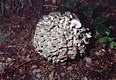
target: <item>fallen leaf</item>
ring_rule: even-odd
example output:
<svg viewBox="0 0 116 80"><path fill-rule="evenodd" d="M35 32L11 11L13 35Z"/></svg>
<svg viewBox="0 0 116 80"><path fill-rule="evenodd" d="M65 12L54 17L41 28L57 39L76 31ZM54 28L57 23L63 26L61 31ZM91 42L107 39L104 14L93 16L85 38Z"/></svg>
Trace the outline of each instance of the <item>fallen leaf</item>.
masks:
<svg viewBox="0 0 116 80"><path fill-rule="evenodd" d="M49 75L49 80L55 80L54 77L54 71L52 71Z"/></svg>

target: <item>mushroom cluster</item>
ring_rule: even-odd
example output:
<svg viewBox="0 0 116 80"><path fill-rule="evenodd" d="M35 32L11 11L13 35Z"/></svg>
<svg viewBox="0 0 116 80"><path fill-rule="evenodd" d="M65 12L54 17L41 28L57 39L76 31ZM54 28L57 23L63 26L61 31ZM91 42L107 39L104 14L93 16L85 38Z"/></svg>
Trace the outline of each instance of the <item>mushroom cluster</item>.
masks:
<svg viewBox="0 0 116 80"><path fill-rule="evenodd" d="M91 31L90 33L89 28L82 27L82 24L81 24L79 19L78 18L75 14L70 12L66 12L61 14L60 12L52 12L47 15L43 16L43 18L39 20L39 22L37 24L34 36L32 40L36 52L45 57L48 61L52 61L54 63L63 62L67 60L68 58L71 59L75 59L77 54L85 54L86 44L89 44L89 38L91 38Z"/></svg>

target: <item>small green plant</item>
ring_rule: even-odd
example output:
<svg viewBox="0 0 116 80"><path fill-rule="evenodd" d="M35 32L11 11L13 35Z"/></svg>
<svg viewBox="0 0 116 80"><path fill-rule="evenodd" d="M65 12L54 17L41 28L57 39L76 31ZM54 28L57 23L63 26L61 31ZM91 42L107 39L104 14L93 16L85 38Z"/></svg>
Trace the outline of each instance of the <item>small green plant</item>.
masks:
<svg viewBox="0 0 116 80"><path fill-rule="evenodd" d="M103 37L100 39L101 44L102 43L111 42L115 39L113 38L111 38L107 36Z"/></svg>
<svg viewBox="0 0 116 80"><path fill-rule="evenodd" d="M6 40L5 36L0 35L0 39L2 39L6 41Z"/></svg>
<svg viewBox="0 0 116 80"><path fill-rule="evenodd" d="M74 80L78 78L78 75L76 74L74 74L73 77Z"/></svg>
<svg viewBox="0 0 116 80"><path fill-rule="evenodd" d="M114 48L115 45L116 47L116 42L114 42L115 38L110 38L112 37L104 36L106 37L102 37L100 40L101 43L109 43L110 44L110 48Z"/></svg>
<svg viewBox="0 0 116 80"><path fill-rule="evenodd" d="M108 27L106 27L102 24L98 25L96 25L95 28L95 33L94 38L97 38L100 34L104 34L108 36L110 35L110 31L112 26Z"/></svg>
<svg viewBox="0 0 116 80"><path fill-rule="evenodd" d="M106 44L104 43L109 43L110 44L110 48L114 48L115 45L116 47L116 43L115 40L114 42L115 38L110 37L110 30L112 26L108 27L110 28L105 29L103 33L105 34L103 35L107 35L103 37L98 41L101 43ZM96 33L99 34L101 33Z"/></svg>
<svg viewBox="0 0 116 80"><path fill-rule="evenodd" d="M116 46L116 42L112 41L110 44L110 48L114 48Z"/></svg>

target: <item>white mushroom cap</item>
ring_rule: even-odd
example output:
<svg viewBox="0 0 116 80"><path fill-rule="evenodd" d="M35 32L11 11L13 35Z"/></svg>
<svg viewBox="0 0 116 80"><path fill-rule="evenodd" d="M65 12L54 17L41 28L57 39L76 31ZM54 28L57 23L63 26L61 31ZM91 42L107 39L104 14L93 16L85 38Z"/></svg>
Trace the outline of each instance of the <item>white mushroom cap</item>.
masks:
<svg viewBox="0 0 116 80"><path fill-rule="evenodd" d="M79 20L74 19L72 20L71 21L70 29L73 29L71 28L75 26L75 28L80 28L82 26Z"/></svg>

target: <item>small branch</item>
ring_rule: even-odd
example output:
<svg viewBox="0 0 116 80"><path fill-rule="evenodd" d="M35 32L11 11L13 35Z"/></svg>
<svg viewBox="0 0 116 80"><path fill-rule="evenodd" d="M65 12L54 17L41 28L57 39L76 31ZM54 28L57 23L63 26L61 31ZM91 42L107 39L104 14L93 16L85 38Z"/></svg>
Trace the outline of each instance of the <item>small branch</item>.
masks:
<svg viewBox="0 0 116 80"><path fill-rule="evenodd" d="M28 0L31 7L32 7L32 3L31 0Z"/></svg>

